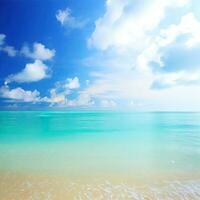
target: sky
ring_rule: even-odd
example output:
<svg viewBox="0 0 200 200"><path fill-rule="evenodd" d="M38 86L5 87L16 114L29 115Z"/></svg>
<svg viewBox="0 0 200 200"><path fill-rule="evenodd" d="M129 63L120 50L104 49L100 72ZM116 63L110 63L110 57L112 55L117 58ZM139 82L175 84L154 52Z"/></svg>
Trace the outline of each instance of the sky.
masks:
<svg viewBox="0 0 200 200"><path fill-rule="evenodd" d="M1 0L0 5L0 110L37 110L94 109L150 111L200 111L200 2L196 0L88 0L83 1L65 0L56 1L52 0L28 0Z"/></svg>

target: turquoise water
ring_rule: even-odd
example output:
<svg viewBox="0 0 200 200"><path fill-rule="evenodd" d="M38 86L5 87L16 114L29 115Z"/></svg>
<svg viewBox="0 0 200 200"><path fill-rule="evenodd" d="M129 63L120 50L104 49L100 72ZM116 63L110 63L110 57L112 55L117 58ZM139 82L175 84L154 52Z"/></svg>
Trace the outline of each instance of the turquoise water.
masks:
<svg viewBox="0 0 200 200"><path fill-rule="evenodd" d="M124 177L148 177L149 175L162 176L173 176L175 181L178 175L200 179L200 113L153 112L147 113L109 112L48 112L44 111L38 112L6 112L2 111L0 114L0 170L27 172L49 173L62 174L73 176L101 176L105 175Z"/></svg>

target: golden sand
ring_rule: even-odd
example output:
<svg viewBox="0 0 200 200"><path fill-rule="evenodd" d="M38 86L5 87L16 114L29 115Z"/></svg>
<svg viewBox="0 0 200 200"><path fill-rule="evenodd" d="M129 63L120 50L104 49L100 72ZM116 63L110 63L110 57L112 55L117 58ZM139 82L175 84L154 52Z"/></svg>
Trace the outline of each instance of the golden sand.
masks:
<svg viewBox="0 0 200 200"><path fill-rule="evenodd" d="M164 181L163 177L158 177L153 180L147 180L144 182L139 181L132 178L128 179L124 179L117 177L107 180L103 178L97 178L93 179L90 177L85 177L77 178L45 175L34 174L30 175L18 173L0 172L0 200L77 200L111 200L109 199L118 200L128 199L145 200L159 200L157 199L166 200L180 200L184 199L191 200L200 200L200 183L199 179L190 180L183 177L178 177L179 181L174 181L169 179Z"/></svg>

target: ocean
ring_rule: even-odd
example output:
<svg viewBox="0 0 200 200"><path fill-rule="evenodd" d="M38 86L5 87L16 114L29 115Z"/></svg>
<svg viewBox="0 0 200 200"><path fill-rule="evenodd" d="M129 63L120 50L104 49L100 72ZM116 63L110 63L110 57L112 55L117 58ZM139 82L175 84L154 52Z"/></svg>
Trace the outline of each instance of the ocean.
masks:
<svg viewBox="0 0 200 200"><path fill-rule="evenodd" d="M51 200L90 199L94 200L99 199L120 199L153 200L200 199L200 113L180 112L128 112L106 111L67 111L63 112L51 111L0 111L0 199L5 200L9 199L16 200Z"/></svg>

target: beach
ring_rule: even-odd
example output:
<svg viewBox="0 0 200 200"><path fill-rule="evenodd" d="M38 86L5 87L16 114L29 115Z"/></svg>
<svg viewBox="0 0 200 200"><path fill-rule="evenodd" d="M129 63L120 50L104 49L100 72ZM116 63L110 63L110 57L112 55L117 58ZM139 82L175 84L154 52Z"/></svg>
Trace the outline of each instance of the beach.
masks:
<svg viewBox="0 0 200 200"><path fill-rule="evenodd" d="M14 199L18 200L41 199L49 200L78 199L84 199L88 200L99 199L125 199L129 200L134 199L139 200L146 199L150 200L159 199L167 200L168 199L180 200L184 199L193 200L199 200L200 181L195 179L194 176L192 180L185 178L177 177L176 182L172 179L167 181L166 178L163 177L159 179L154 177L151 181L151 183L148 181L145 183L135 181L133 177L125 180L115 177L115 179L104 180L103 178L79 177L79 179L72 179L72 177L58 176L49 176L45 175L41 176L34 174L30 175L24 174L5 173L1 173L0 184L0 189L1 199Z"/></svg>
<svg viewBox="0 0 200 200"><path fill-rule="evenodd" d="M167 112L159 113L98 112L54 112L39 111L35 112L0 112L0 143L0 193L1 199L25 200L35 200L96 199L149 199L170 199L177 200L182 199L195 200L200 198L200 149L199 145L200 139L200 114L196 113L171 113Z"/></svg>

